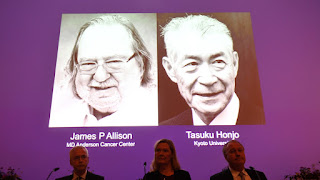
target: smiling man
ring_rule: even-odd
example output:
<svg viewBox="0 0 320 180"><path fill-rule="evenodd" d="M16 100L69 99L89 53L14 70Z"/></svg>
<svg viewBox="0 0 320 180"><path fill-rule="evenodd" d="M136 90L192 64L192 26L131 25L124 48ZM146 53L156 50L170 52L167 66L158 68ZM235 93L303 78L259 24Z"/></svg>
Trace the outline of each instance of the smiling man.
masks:
<svg viewBox="0 0 320 180"><path fill-rule="evenodd" d="M152 62L151 54L146 47L144 42L134 25L130 22L128 18L114 14L110 14L97 17L84 24L79 31L71 55L67 68L68 73L71 77L70 84L73 94L76 100L72 99L74 103L56 114L53 113L50 122L50 127L112 126L151 126L158 125L157 114L156 90L151 70L152 66ZM152 36L157 36L150 32Z"/></svg>
<svg viewBox="0 0 320 180"><path fill-rule="evenodd" d="M127 30L121 25L117 24L112 24L108 25L97 25L89 27L86 30L82 35L79 43L76 66L78 72L75 78L75 83L76 93L92 107L92 113L98 120L113 113L119 109L120 105L129 93L126 91L132 91L140 87L143 70L143 64L141 58L134 51L131 44L131 38L128 34Z"/></svg>
<svg viewBox="0 0 320 180"><path fill-rule="evenodd" d="M190 15L186 17L174 18L164 27L162 32L167 52L167 56L162 59L163 66L167 74L172 81L177 83L180 93L191 109L173 118L161 123L161 125L186 125L190 124L197 125L236 125L239 111L239 99L235 93L235 78L237 77L239 62L238 53L233 50L233 41L229 30L226 25L215 19L202 15Z"/></svg>

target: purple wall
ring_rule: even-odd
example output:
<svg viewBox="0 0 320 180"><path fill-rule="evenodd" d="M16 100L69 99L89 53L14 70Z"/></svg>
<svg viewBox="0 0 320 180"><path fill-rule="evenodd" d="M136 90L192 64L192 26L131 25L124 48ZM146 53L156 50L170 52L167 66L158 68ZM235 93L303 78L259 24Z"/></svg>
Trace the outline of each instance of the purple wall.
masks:
<svg viewBox="0 0 320 180"><path fill-rule="evenodd" d="M227 165L221 153L221 146L195 147L192 140L187 138L186 130L197 132L235 131L240 134L240 140L246 148L247 160L246 165L264 171L268 178L272 180L283 179L285 175L292 174L302 166L308 166L320 160L319 150L320 146L319 139L320 82L318 78L320 62L318 58L320 37L319 33L320 29L320 2L316 0L302 1L260 1L246 0L214 1L210 0L190 1L150 1L146 0L94 1L71 0L45 1L15 1L3 0L0 4L0 16L1 24L0 33L1 85L0 92L1 96L0 159L0 166L19 168L22 179L45 179L51 170L57 166L61 169L52 175L52 179L71 173L71 168L68 163L68 149L66 143L73 132L79 133L117 132L133 134L134 147L116 148L89 148L90 156L90 169L110 180L120 180L137 179L143 177L143 162L148 162L147 171L153 156L153 143L160 138L171 138L175 143L180 163L184 169L189 171L193 179L198 180L207 179ZM251 18L266 121L266 125L258 126L224 126L206 127L178 126L167 127L85 128L48 128L56 59L62 13L109 13L111 12L146 12L150 13L175 12L251 12Z"/></svg>

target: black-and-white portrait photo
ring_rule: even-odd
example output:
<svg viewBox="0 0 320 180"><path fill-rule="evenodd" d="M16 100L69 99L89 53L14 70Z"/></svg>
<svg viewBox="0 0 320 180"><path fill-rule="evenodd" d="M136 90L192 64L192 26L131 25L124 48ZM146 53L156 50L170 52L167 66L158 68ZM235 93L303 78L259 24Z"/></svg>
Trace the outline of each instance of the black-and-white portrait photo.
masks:
<svg viewBox="0 0 320 180"><path fill-rule="evenodd" d="M206 125L240 125L265 124L263 106L253 36L250 13L224 13L190 14L181 14L174 13L170 14L158 14L158 39L159 95L159 125L193 125L197 126ZM171 84L167 83L171 80Z"/></svg>
<svg viewBox="0 0 320 180"><path fill-rule="evenodd" d="M147 13L143 14L62 14L58 52L49 127L124 126L158 126L158 118L157 69L157 27L156 14L152 13Z"/></svg>

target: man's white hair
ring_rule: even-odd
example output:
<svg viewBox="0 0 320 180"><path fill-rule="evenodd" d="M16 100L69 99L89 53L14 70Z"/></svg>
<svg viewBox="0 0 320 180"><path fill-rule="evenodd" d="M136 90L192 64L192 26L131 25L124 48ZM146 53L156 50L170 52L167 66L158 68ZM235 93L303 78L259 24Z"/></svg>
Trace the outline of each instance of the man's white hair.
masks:
<svg viewBox="0 0 320 180"><path fill-rule="evenodd" d="M225 24L221 22L214 18L208 16L202 15L189 15L185 17L180 17L174 18L166 25L162 28L162 32L161 34L164 38L164 40L167 52L167 56L171 57L174 55L175 45L177 43L179 35L183 34L184 33L190 33L190 35L196 34L200 36L201 37L207 34L215 33L219 33L227 35L230 39L229 45L232 51L233 49L233 42L230 30L229 30ZM189 37L184 37L187 38Z"/></svg>
<svg viewBox="0 0 320 180"><path fill-rule="evenodd" d="M70 158L70 160L73 154L76 149L83 149L86 153L87 157L89 157L89 154L87 148L83 146L76 146L72 148L69 153Z"/></svg>

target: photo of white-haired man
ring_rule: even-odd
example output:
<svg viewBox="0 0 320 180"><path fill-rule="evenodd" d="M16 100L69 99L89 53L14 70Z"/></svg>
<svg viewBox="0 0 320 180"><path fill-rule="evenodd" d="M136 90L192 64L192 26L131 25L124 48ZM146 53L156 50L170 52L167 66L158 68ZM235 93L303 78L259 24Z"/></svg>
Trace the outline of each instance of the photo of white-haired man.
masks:
<svg viewBox="0 0 320 180"><path fill-rule="evenodd" d="M163 37L165 53L162 52L162 64L165 71L170 80L176 84L179 92L188 106L187 110L173 117L161 118L161 114L169 112L167 111L159 112L160 116L159 120L161 125L230 125L253 124L264 124L264 116L261 93L256 63L255 54L248 56L243 50L254 52L254 49L240 49L239 53L234 45L233 35L235 35L237 40L241 37L253 41L252 33L245 37L241 31L247 31L252 26L243 20L250 20L250 13L218 13L216 14L195 14L191 15L171 14L158 17L158 21L162 28L161 37ZM254 88L254 92L259 95L254 97L249 97L249 103L246 102L250 95L243 91L248 88ZM241 71L251 64L245 64L250 63L255 66L248 72L242 72L239 84L237 80ZM247 83L243 81L243 77L252 82L251 87L243 88ZM165 83L159 79L159 93L162 98L161 88ZM175 106L177 101L172 101L172 94L162 96L169 96L171 100L171 104ZM246 77L248 73L256 75L253 79ZM233 30L239 28L232 32L228 27L229 25L233 25ZM228 25L224 23L217 18L228 21ZM236 90L236 84L241 86ZM247 42L240 41L240 45ZM169 104L160 102L159 104ZM161 53L158 52L159 57Z"/></svg>
<svg viewBox="0 0 320 180"><path fill-rule="evenodd" d="M66 65L67 76L70 78L68 85L72 97L71 101L55 94L53 98L50 122L49 127L70 127L93 126L154 126L158 125L157 112L157 102L155 70L156 69L154 47L149 43L147 47L146 42L156 38L156 30L155 25L156 21L155 14L124 14L72 15L63 15L61 31L65 35L60 37L60 42L65 44L60 44L58 54L64 52L62 46L66 44L65 37L69 39L70 29L76 29L77 26L73 25L75 19L82 24L79 29L74 43L70 43L73 47ZM131 21L141 24L140 29L144 34L140 33L136 27ZM56 73L57 80L60 73ZM153 49L153 54L148 50ZM85 21L92 17L91 21ZM64 105L64 103L69 104L69 106ZM55 86L55 90L59 88ZM70 102L76 102L72 104Z"/></svg>

